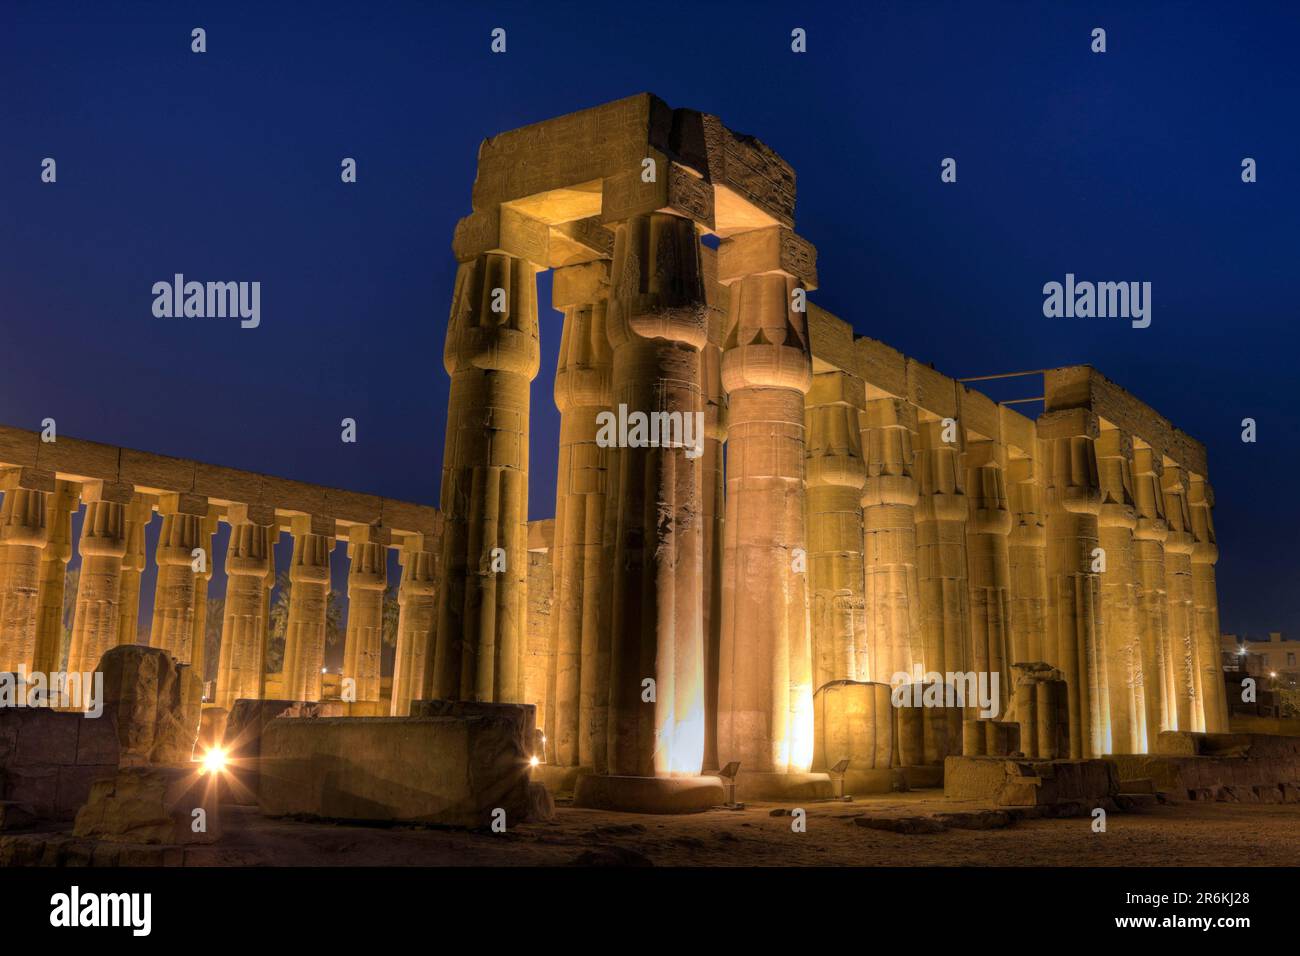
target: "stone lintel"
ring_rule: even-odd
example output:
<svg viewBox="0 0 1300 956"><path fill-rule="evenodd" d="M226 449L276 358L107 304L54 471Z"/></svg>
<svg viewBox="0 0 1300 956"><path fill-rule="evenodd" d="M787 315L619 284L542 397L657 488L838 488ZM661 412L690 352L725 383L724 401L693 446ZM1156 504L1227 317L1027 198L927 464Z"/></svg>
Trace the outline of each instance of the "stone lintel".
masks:
<svg viewBox="0 0 1300 956"><path fill-rule="evenodd" d="M928 412L936 418L958 418L959 412L955 381L926 364L909 358L906 361L907 385L906 398L921 411Z"/></svg>
<svg viewBox="0 0 1300 956"><path fill-rule="evenodd" d="M158 509L160 514L167 515L173 515L178 514L196 516L207 516L209 512L209 501L206 496L198 495L188 492L166 493L158 498Z"/></svg>
<svg viewBox="0 0 1300 956"><path fill-rule="evenodd" d="M53 442L39 442L35 466L41 470L54 472L81 480L101 480L111 482L119 482L120 449L116 447L69 437L60 436Z"/></svg>
<svg viewBox="0 0 1300 956"><path fill-rule="evenodd" d="M261 527L269 527L275 525L277 521L274 508L267 505L234 502L229 505L227 512L227 519L230 524L250 524Z"/></svg>
<svg viewBox="0 0 1300 956"><path fill-rule="evenodd" d="M814 373L811 387L804 402L808 406L842 404L865 410L866 404L865 386L861 379L851 373L840 370Z"/></svg>
<svg viewBox="0 0 1300 956"><path fill-rule="evenodd" d="M854 340L853 345L861 375L866 383L869 400L888 397L906 398L908 394L907 377L907 357L897 350L878 340L864 336Z"/></svg>
<svg viewBox="0 0 1300 956"><path fill-rule="evenodd" d="M170 492L189 492L194 490L197 467L196 461L122 448L120 459L119 480L132 483L139 489L160 494Z"/></svg>
<svg viewBox="0 0 1300 956"><path fill-rule="evenodd" d="M16 467L0 470L0 491L6 492L16 490L40 491L49 493L54 491L56 487L56 477L54 473L41 471L32 468L22 467Z"/></svg>
<svg viewBox="0 0 1300 956"><path fill-rule="evenodd" d="M1037 434L1034 421L1005 405L999 405L998 410L1000 419L999 426L1001 431L1002 441L1011 457L1037 457Z"/></svg>
<svg viewBox="0 0 1300 956"><path fill-rule="evenodd" d="M982 439L1001 442L1000 426L1001 422L996 403L982 393L955 382L959 398L959 413L958 417L960 424L969 434L972 441Z"/></svg>
<svg viewBox="0 0 1300 956"><path fill-rule="evenodd" d="M298 536L310 534L333 538L337 538L337 524L333 518L322 515L309 514L288 515L288 529L293 535Z"/></svg>
<svg viewBox="0 0 1300 956"><path fill-rule="evenodd" d="M529 217L510 207L502 206L497 208L473 212L456 224L452 246L454 254L458 262L468 262L483 254L498 253L526 260L539 269L550 267L550 228L547 224Z"/></svg>
<svg viewBox="0 0 1300 956"><path fill-rule="evenodd" d="M382 526L368 525L351 525L345 529L349 543L370 543L388 547L394 543L392 530Z"/></svg>
<svg viewBox="0 0 1300 956"><path fill-rule="evenodd" d="M1037 420L1039 438L1047 440L1080 437L1096 439L1100 436L1100 422L1098 416L1087 409L1073 408L1046 412Z"/></svg>
<svg viewBox="0 0 1300 956"><path fill-rule="evenodd" d="M610 262L605 259L556 269L553 276L552 295L552 307L558 310L590 303L607 297L609 293Z"/></svg>
<svg viewBox="0 0 1300 956"><path fill-rule="evenodd" d="M83 502L96 502L100 501L121 504L130 504L135 495L135 488L129 484L99 480L89 480L82 483L81 498Z"/></svg>
<svg viewBox="0 0 1300 956"><path fill-rule="evenodd" d="M808 302L806 312L814 372L820 372L838 369L850 372L861 377L861 367L856 350L852 328L847 323L813 303Z"/></svg>
<svg viewBox="0 0 1300 956"><path fill-rule="evenodd" d="M41 442L39 434L31 431L0 425L0 462L6 465L33 468L35 467Z"/></svg>
<svg viewBox="0 0 1300 956"><path fill-rule="evenodd" d="M786 227L774 226L738 234L722 241L718 250L718 282L729 285L749 275L776 274L793 277L807 290L817 289L816 250L812 244Z"/></svg>

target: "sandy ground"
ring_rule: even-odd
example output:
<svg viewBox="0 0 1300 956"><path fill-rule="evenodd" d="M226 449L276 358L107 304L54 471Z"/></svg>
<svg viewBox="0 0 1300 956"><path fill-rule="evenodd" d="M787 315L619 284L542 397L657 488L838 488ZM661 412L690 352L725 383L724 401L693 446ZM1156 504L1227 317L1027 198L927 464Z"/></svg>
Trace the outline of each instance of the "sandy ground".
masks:
<svg viewBox="0 0 1300 956"><path fill-rule="evenodd" d="M905 835L855 825L856 815L895 816L977 809L988 805L944 801L937 793L918 792L840 803L809 803L806 833L792 832L790 816L771 816L775 804L753 804L743 811L717 811L666 818L559 807L554 822L517 825L502 834L436 829L335 825L264 819L252 808L228 807L223 811L224 837L219 845L186 849L185 865L371 865L501 866L627 864L670 866L998 865L1145 866L1292 866L1300 864L1300 805L1186 803L1159 806L1137 812L1108 814L1106 833L1093 833L1091 817L1023 820L1001 830L951 830L937 834Z"/></svg>

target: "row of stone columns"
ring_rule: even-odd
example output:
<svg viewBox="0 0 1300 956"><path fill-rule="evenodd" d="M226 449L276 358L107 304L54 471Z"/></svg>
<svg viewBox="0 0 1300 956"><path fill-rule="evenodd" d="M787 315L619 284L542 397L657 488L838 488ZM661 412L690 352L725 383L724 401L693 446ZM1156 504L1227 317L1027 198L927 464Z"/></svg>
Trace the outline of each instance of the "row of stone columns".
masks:
<svg viewBox="0 0 1300 956"><path fill-rule="evenodd" d="M219 514L203 496L181 493L150 497L118 483L65 481L28 469L8 469L0 481L0 671L93 671L106 650L137 640L140 577L144 569L144 534L156 506L162 517L155 557L158 571L148 642L203 674L208 591L213 568L210 557ZM223 510L231 530L225 565L227 581L214 703L227 709L238 699L264 697L271 592L275 582L274 547L280 535L279 520L270 506L232 504ZM289 700L320 700L335 521L301 515L290 520L294 542L282 692ZM348 698L362 704L378 705L389 536L385 529L357 526L349 529L349 607L343 676L353 682ZM398 637L391 714L406 715L411 701L425 695L432 656L438 557L432 540L410 534L401 542ZM65 569L72 555L71 518L81 502L85 504L79 547L81 567L66 658L61 654Z"/></svg>

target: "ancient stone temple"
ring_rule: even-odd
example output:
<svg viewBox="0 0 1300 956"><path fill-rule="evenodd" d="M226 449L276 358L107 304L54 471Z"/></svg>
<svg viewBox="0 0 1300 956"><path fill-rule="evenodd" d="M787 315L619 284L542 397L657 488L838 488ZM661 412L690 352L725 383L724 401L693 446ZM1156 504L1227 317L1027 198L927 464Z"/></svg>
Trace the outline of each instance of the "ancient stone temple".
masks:
<svg viewBox="0 0 1300 956"><path fill-rule="evenodd" d="M328 696L321 672L331 561L349 561L344 714L406 716L415 700L534 704L536 774L585 805L668 810L722 803L722 779L753 799L830 795L831 772L931 780L948 755L1016 753L1057 759L1151 752L1160 731L1227 731L1214 570L1217 554L1204 447L1089 366L1041 371L1043 412L1035 420L865 335L868 316L835 317L808 300L818 285L815 247L795 231L795 172L771 149L711 116L640 95L494 136L481 145L470 210L451 243L458 263L443 360L451 382L438 509L65 438L46 444L36 432L0 428L0 670L93 670L106 650L135 640L144 524L162 521L150 643L201 670L207 573L191 563L222 521L230 525L225 611L211 707L267 697L313 702ZM528 525L530 403L543 334L561 341L553 395L561 421L554 523ZM293 535L292 591L282 673L267 675L265 660L275 541ZM378 672L388 549L400 553L398 642L391 681ZM69 649L60 654L64 569L72 553L71 514L81 507L80 574ZM554 269L552 312L539 321L536 275ZM951 692L986 680L992 708Z"/></svg>

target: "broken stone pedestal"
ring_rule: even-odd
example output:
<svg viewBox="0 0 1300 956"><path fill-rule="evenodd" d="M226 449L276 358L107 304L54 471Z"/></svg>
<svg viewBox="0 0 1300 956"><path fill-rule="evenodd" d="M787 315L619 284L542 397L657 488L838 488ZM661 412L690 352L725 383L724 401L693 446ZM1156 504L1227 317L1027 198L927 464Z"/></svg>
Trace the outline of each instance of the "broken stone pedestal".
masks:
<svg viewBox="0 0 1300 956"><path fill-rule="evenodd" d="M185 844L212 843L220 838L221 830L215 778L192 769L168 767L123 767L114 776L94 782L88 800L78 813L74 827L74 836L111 842L149 844Z"/></svg>

